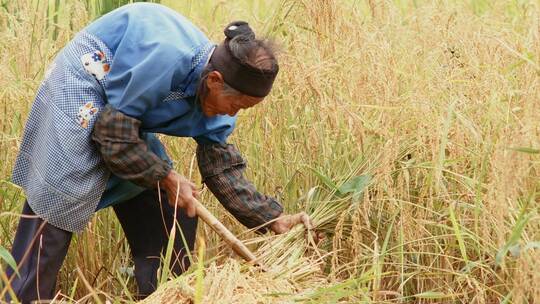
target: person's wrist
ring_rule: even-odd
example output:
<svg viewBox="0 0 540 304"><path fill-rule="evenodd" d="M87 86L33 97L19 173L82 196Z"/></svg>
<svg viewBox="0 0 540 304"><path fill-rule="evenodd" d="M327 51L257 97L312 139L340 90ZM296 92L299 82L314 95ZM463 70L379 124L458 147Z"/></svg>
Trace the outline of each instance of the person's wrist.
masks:
<svg viewBox="0 0 540 304"><path fill-rule="evenodd" d="M161 185L163 185L166 181L166 179L170 179L171 177L170 178L171 173L175 170L172 168L173 167L169 165L165 167L164 166L163 170L158 177L158 180Z"/></svg>
<svg viewBox="0 0 540 304"><path fill-rule="evenodd" d="M166 190L169 189L171 189L171 187L176 187L175 177L175 173L174 170L170 170L167 174L160 182Z"/></svg>

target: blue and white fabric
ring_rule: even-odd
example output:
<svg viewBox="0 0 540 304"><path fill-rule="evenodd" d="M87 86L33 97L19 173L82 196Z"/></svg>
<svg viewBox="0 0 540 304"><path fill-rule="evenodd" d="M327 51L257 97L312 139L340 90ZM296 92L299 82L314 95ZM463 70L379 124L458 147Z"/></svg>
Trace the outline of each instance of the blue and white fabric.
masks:
<svg viewBox="0 0 540 304"><path fill-rule="evenodd" d="M152 133L159 133L193 138L199 142L224 142L235 126L236 117L223 116L205 117L195 95L200 74L214 45L193 25L182 16L164 6L153 4L131 4L116 10L98 19L78 34L58 55L45 74L45 78L39 88L30 112L13 172L13 182L24 188L30 207L36 214L58 228L75 232L83 230L98 206L102 208L136 194L143 189L111 175L91 139L91 133L95 121L106 102L124 113L141 121L141 129L151 150L163 159L168 159L163 146Z"/></svg>

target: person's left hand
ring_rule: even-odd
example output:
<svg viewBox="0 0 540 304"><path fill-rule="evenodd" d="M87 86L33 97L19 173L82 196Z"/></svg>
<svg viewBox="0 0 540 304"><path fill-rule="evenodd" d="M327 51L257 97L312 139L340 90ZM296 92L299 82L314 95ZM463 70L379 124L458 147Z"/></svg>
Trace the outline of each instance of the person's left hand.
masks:
<svg viewBox="0 0 540 304"><path fill-rule="evenodd" d="M279 234L285 233L289 231L295 226L299 224L303 224L311 235L313 236L315 242L318 244L323 237L322 233L317 233L312 231L313 227L313 223L309 215L304 212L299 213L290 215L282 214L270 225L270 229L276 233Z"/></svg>

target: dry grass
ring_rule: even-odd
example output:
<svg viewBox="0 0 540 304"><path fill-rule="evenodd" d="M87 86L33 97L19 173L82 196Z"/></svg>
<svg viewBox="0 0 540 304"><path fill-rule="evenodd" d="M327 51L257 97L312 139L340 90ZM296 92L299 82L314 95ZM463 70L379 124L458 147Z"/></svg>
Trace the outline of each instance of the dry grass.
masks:
<svg viewBox="0 0 540 304"><path fill-rule="evenodd" d="M253 234L242 234L262 256L270 271L260 272L230 259L230 250L203 226L198 235L207 242L205 263L184 276L163 286L153 299L204 296L204 302L246 301L276 302L297 301L315 302L472 303L538 303L540 298L540 218L537 207L540 200L540 9L538 1L342 1L217 1L163 2L188 16L217 42L221 37L221 27L231 19L248 19L258 31L274 36L282 44L281 71L273 94L261 105L242 113L232 141L243 151L249 162L249 176L260 189L281 199L290 213L304 209L317 216L316 224L328 234L318 250L304 240L302 231L270 239L253 239ZM47 63L63 44L91 18L79 2L59 1L70 8L51 26L43 7L35 8L29 0L5 3L0 14L0 51L4 56L0 71L1 120L0 125L0 192L1 212L0 246L9 247L17 219L6 212L18 212L23 197L19 189L9 183L9 175L28 109ZM95 217L86 232L73 242L59 282L61 292L82 300L90 293L75 270L78 266L96 293L128 301L133 279L117 270L130 264L127 246L111 211L105 211ZM192 141L168 138L164 139L179 171L197 180ZM335 194L342 183L363 173L373 176L370 186L360 196ZM239 235L245 230L206 192L202 200L224 223ZM340 209L324 209L341 202ZM313 260L322 263L314 268Z"/></svg>

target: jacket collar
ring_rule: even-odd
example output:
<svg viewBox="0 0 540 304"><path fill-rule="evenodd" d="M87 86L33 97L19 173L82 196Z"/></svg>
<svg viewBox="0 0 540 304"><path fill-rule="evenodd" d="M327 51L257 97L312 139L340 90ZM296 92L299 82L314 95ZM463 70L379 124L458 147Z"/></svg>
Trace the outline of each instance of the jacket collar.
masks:
<svg viewBox="0 0 540 304"><path fill-rule="evenodd" d="M190 73L191 76L189 81L183 92L183 97L194 97L196 94L201 74L208 62L210 57L216 46L214 43L209 42L199 48L199 50L193 58L192 63L192 73Z"/></svg>

